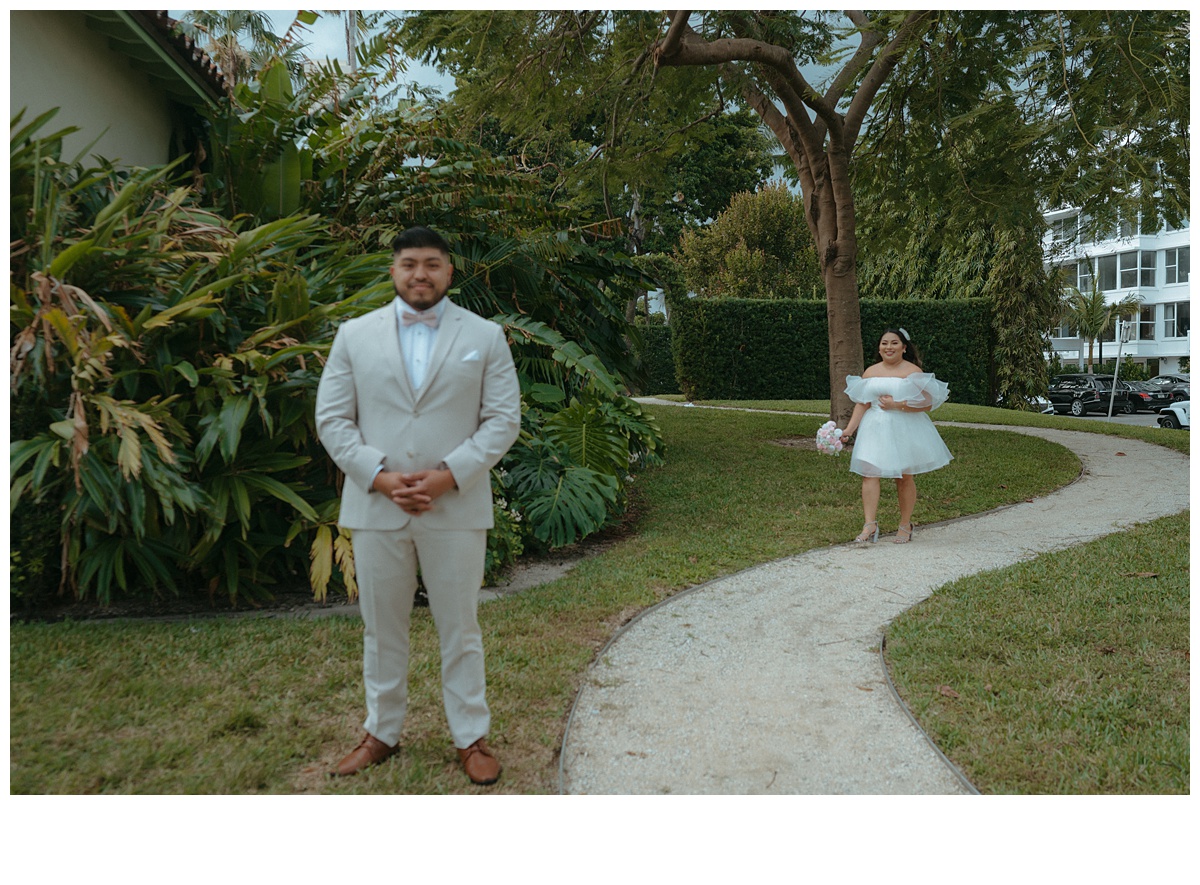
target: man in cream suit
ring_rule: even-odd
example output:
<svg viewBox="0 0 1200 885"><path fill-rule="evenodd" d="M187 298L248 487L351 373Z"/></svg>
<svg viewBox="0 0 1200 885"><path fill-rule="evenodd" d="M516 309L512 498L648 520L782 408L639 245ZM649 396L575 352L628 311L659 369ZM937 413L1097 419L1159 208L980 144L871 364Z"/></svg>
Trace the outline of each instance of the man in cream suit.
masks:
<svg viewBox="0 0 1200 885"><path fill-rule="evenodd" d="M518 437L521 413L519 386L511 354L501 327L444 299L453 275L449 246L437 232L418 226L396 236L390 273L398 296L391 304L345 323L336 334L317 392L316 419L319 438L345 477L338 525L351 530L364 631L364 679L367 711L365 739L339 764L336 774L349 776L396 753L406 710L410 618L419 566L439 636L444 706L452 737L467 774L476 784L494 783L501 768L485 741L491 719L485 696L484 655L476 608L484 570L487 531L493 524L490 471Z"/></svg>

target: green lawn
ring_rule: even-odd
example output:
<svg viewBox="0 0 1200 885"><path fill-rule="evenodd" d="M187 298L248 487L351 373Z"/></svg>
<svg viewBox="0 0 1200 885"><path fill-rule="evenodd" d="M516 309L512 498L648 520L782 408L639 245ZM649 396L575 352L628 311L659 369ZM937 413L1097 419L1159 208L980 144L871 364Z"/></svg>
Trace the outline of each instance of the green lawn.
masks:
<svg viewBox="0 0 1200 885"><path fill-rule="evenodd" d="M1189 512L1134 527L1129 531L1003 569L957 580L894 621L887 634L887 659L899 691L927 732L982 792L1070 794L1189 793L1189 529Z"/></svg>
<svg viewBox="0 0 1200 885"><path fill-rule="evenodd" d="M360 624L347 617L192 620L188 622L13 624L10 634L10 780L12 793L476 793L458 768L441 711L436 639L427 610L414 613L410 713L398 757L353 779L329 780L323 773L357 741L362 716ZM668 441L668 464L641 475L632 486L633 516L603 552L586 559L562 579L482 606L495 746L506 771L492 792L545 793L557 790L557 755L570 704L597 650L635 613L685 588L772 559L850 539L862 525L857 479L846 471L847 462L778 441L813 436L824 415L777 415L665 407L654 410ZM1034 437L961 428L942 429L956 459L948 468L921 478L916 522L929 523L1048 493L1078 475L1079 461L1067 451ZM1181 541L1169 532L1150 533L1144 546L1151 558ZM1175 648L1164 619L1137 647ZM1011 413L977 408L956 421L1012 421ZM1154 429L1128 428L1177 447L1187 435ZM1124 783L1101 779L1105 791L1154 790L1133 777ZM964 723L955 723L960 745L979 745ZM1064 793L1083 790L1073 775L1060 783ZM976 783L984 790L1017 791L1015 785ZM1052 575L1071 568L1043 556ZM1142 589L1162 593L1172 582L1154 581ZM1053 685L1055 658L1042 662ZM1018 724L1025 715L1020 707L1007 713ZM1041 777L1024 789L1048 790ZM915 658L935 660L933 651L918 651ZM916 649L917 628L903 642ZM1067 420L1017 415L1032 422ZM936 415L951 420L949 404ZM1181 702L1186 723L1186 687Z"/></svg>

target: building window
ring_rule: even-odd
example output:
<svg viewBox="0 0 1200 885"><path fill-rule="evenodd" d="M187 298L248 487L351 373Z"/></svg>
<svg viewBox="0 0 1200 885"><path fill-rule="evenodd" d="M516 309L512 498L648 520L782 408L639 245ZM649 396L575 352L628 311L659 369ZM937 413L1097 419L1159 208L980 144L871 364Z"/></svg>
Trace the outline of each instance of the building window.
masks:
<svg viewBox="0 0 1200 885"><path fill-rule="evenodd" d="M1154 287L1156 284L1157 251L1151 250L1146 250L1141 252L1141 264L1140 285L1143 287Z"/></svg>
<svg viewBox="0 0 1200 885"><path fill-rule="evenodd" d="M1081 243L1095 243L1099 239L1095 224L1091 217L1085 213L1081 213L1079 217L1079 239Z"/></svg>
<svg viewBox="0 0 1200 885"><path fill-rule="evenodd" d="M1053 236L1053 241L1057 243L1072 243L1076 241L1078 218L1076 214L1050 222Z"/></svg>
<svg viewBox="0 0 1200 885"><path fill-rule="evenodd" d="M1110 220L1095 219L1089 217L1088 222L1091 234L1090 238L1085 236L1084 239L1096 244L1115 239L1118 233L1118 223Z"/></svg>
<svg viewBox="0 0 1200 885"><path fill-rule="evenodd" d="M1068 321L1064 320L1055 328L1051 331L1051 337L1056 338L1074 338L1078 337L1077 331Z"/></svg>
<svg viewBox="0 0 1200 885"><path fill-rule="evenodd" d="M1155 339L1156 310L1156 305L1144 305L1141 309L1138 319L1137 339L1145 341L1151 341Z"/></svg>
<svg viewBox="0 0 1200 885"><path fill-rule="evenodd" d="M1085 259L1078 262L1075 267L1075 277L1074 284L1076 289L1082 293L1090 293L1092 290L1093 280L1091 263L1090 259Z"/></svg>
<svg viewBox="0 0 1200 885"><path fill-rule="evenodd" d="M1165 250L1165 256L1166 284L1187 283L1190 275L1190 247L1184 247Z"/></svg>
<svg viewBox="0 0 1200 885"><path fill-rule="evenodd" d="M1122 216L1119 221L1119 236L1126 239L1138 236L1139 227L1136 215L1132 219L1128 219Z"/></svg>
<svg viewBox="0 0 1200 885"><path fill-rule="evenodd" d="M1098 257L1097 266L1097 274L1101 291L1111 291L1118 288L1118 279L1118 255L1106 255Z"/></svg>
<svg viewBox="0 0 1200 885"><path fill-rule="evenodd" d="M1076 264L1073 262L1068 264L1056 265L1047 269L1051 272L1056 275L1057 280L1061 283L1062 288L1066 289L1075 286L1077 278Z"/></svg>
<svg viewBox="0 0 1200 885"><path fill-rule="evenodd" d="M1121 288L1134 288L1139 285L1140 275L1140 253L1135 251L1122 253L1118 256L1119 270L1119 284Z"/></svg>
<svg viewBox="0 0 1200 885"><path fill-rule="evenodd" d="M1190 329L1190 302L1177 302L1164 305L1164 338L1179 338L1186 337Z"/></svg>

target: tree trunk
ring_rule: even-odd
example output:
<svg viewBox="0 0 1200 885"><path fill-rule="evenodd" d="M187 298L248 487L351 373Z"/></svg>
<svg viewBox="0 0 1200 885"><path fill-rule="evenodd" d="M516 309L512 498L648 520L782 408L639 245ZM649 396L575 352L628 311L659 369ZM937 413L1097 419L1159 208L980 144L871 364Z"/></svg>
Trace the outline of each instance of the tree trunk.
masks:
<svg viewBox="0 0 1200 885"><path fill-rule="evenodd" d="M911 11L885 46L886 34L874 30L869 19L858 10L846 13L861 34L859 48L822 97L804 78L789 47L758 40L760 21L733 25L733 35L708 41L695 32L689 23L691 11L670 11L667 33L651 48L656 66L713 65L740 88L746 102L772 131L797 169L809 228L818 251L827 300L831 419L844 426L854 409L845 392L845 376L863 372L863 348L856 269L855 207L849 172L854 145L873 99L909 44L931 28L933 12ZM763 76L773 94L768 94L730 63L747 62ZM859 81L844 112L838 107L851 85Z"/></svg>
<svg viewBox="0 0 1200 885"><path fill-rule="evenodd" d="M863 373L863 344L856 273L852 268L849 272L838 273L837 262L832 262L822 269L827 296L830 397L831 403L830 418L843 428L850 418L854 405L845 392L846 376Z"/></svg>

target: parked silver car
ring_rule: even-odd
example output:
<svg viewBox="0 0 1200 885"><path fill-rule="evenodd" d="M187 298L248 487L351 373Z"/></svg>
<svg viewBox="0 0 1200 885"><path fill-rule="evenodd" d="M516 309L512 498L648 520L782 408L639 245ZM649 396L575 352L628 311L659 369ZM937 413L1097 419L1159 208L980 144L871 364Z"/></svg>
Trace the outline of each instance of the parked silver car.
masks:
<svg viewBox="0 0 1200 885"><path fill-rule="evenodd" d="M1190 399L1190 374L1184 373L1166 373L1151 378L1147 383L1170 395L1172 401L1186 400Z"/></svg>

